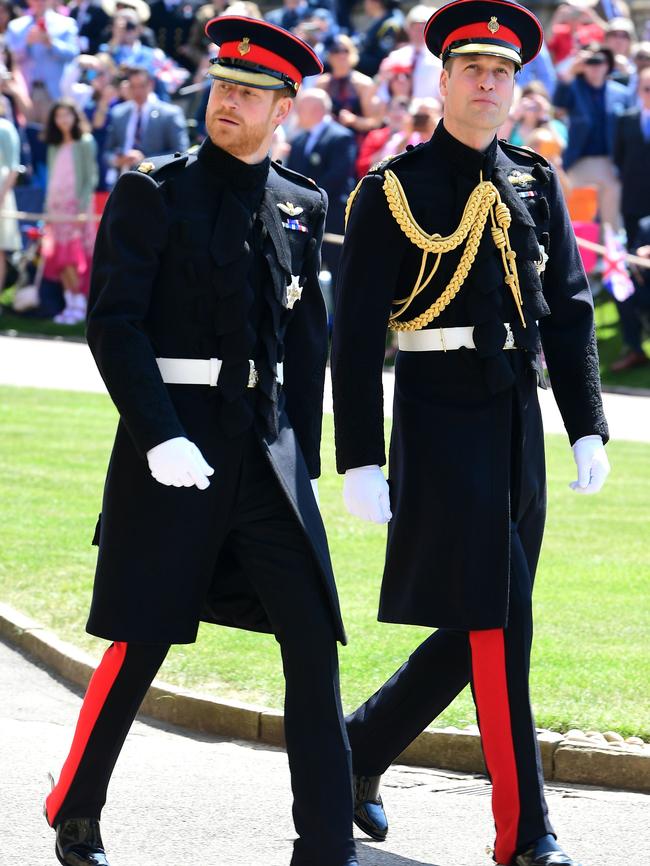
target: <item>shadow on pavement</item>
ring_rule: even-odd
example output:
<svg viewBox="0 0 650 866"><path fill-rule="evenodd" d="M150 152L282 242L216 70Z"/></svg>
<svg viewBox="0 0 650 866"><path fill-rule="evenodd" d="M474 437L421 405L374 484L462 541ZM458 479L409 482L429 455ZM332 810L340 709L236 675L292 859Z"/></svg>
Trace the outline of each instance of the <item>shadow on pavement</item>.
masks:
<svg viewBox="0 0 650 866"><path fill-rule="evenodd" d="M391 852L388 852L362 842L357 839L356 842L360 866L441 866L441 864L436 864L419 860L410 859Z"/></svg>

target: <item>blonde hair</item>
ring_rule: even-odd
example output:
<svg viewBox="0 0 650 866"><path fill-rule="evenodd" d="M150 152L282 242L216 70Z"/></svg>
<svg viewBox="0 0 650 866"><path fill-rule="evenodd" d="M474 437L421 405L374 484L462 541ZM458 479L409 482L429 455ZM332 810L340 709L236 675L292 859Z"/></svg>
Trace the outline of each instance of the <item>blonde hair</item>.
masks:
<svg viewBox="0 0 650 866"><path fill-rule="evenodd" d="M335 43L343 45L348 51L348 55L351 67L355 68L359 61L359 54L356 46L352 39L344 33L336 36Z"/></svg>

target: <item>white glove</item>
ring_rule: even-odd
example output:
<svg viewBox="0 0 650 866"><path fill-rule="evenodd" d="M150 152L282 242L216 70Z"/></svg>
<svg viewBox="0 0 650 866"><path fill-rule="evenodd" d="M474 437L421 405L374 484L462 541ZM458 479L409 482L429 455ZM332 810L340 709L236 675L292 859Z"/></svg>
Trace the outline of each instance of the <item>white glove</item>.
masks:
<svg viewBox="0 0 650 866"><path fill-rule="evenodd" d="M577 469L578 479L570 484L570 488L580 494L593 494L600 491L610 470L610 466L601 437L597 435L590 435L579 438L573 445L573 454Z"/></svg>
<svg viewBox="0 0 650 866"><path fill-rule="evenodd" d="M370 465L347 470L344 477L343 495L345 506L350 514L365 520L380 524L386 524L392 517L388 484L381 468L377 465Z"/></svg>
<svg viewBox="0 0 650 866"><path fill-rule="evenodd" d="M167 486L184 487L195 486L201 490L206 489L210 483L207 476L214 475L214 469L206 462L197 446L185 437L177 437L166 441L149 450L146 455L152 476L160 483Z"/></svg>
<svg viewBox="0 0 650 866"><path fill-rule="evenodd" d="M320 508L320 501L318 483L318 479L310 479L312 489L317 506Z"/></svg>

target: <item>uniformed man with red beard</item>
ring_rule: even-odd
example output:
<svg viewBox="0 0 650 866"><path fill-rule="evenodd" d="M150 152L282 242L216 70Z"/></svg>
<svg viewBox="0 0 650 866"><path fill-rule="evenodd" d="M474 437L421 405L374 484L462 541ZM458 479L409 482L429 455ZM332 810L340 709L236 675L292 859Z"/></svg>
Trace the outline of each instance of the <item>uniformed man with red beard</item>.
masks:
<svg viewBox="0 0 650 866"><path fill-rule="evenodd" d="M268 153L274 131L287 117L303 77L323 70L311 47L284 30L260 21L230 15L210 21L206 35L221 48L209 71L213 79L206 117L208 137L196 153L148 160L119 180L106 208L96 243L88 317L88 342L120 416L97 533L99 553L88 632L112 641L88 687L69 756L46 803L46 819L56 830L56 857L66 866L108 866L99 821L113 767L140 703L172 644L194 642L200 620L273 633L280 644L286 681L285 730L294 797L293 813L297 834L292 866L358 866L352 834L353 805L349 748L340 704L336 642L345 640L325 534L313 488L318 474L323 390L328 341L326 313L318 278L326 199L315 183L270 161ZM188 839L188 861L202 862ZM146 862L158 861L153 849Z"/></svg>

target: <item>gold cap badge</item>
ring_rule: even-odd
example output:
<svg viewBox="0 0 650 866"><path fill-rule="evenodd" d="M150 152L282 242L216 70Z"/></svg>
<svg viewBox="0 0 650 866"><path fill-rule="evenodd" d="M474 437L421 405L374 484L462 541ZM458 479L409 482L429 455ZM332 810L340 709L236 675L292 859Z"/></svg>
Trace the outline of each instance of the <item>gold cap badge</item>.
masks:
<svg viewBox="0 0 650 866"><path fill-rule="evenodd" d="M155 164L149 161L145 161L138 165L137 170L144 173L149 173L155 169Z"/></svg>
<svg viewBox="0 0 650 866"><path fill-rule="evenodd" d="M244 37L238 46L238 51L242 57L249 53L251 49L250 42L250 37Z"/></svg>
<svg viewBox="0 0 650 866"><path fill-rule="evenodd" d="M492 16L487 26L489 31L494 34L499 30L500 26L497 20L497 16Z"/></svg>

